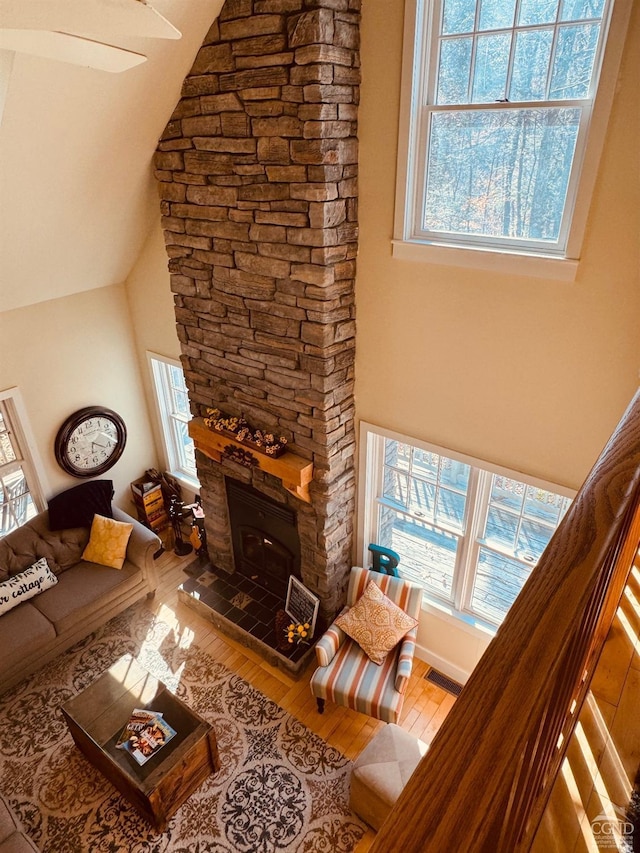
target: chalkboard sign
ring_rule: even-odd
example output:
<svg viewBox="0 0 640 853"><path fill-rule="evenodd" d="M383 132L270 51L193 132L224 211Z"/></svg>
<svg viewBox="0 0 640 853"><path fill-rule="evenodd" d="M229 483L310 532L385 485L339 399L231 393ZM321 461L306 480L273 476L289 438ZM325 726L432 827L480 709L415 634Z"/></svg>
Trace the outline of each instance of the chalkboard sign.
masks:
<svg viewBox="0 0 640 853"><path fill-rule="evenodd" d="M308 623L310 626L309 638L313 637L319 605L319 599L312 593L294 576L290 576L288 586L285 607L285 611L294 622L298 624L303 624Z"/></svg>

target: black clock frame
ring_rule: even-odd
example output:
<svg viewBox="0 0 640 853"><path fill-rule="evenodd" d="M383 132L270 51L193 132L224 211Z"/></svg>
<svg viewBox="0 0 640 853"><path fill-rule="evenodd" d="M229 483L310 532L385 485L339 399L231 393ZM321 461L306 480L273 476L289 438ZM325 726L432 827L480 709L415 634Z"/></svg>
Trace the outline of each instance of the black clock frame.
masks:
<svg viewBox="0 0 640 853"><path fill-rule="evenodd" d="M111 468L120 458L125 448L127 433L124 421L116 412L108 408L99 406L90 406L79 410L68 417L61 426L56 436L54 447L54 451L57 462L66 472L75 477L88 478L102 474ZM74 430L83 422L94 417L105 417L114 424L116 431L116 444L113 452L109 458L102 463L89 469L75 467L69 460L67 454L69 439Z"/></svg>

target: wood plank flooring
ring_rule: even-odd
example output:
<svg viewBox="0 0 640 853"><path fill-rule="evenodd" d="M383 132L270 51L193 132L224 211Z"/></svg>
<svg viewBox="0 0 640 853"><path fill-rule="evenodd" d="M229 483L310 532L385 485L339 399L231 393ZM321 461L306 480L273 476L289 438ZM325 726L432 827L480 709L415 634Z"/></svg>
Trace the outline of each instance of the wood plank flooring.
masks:
<svg viewBox="0 0 640 853"><path fill-rule="evenodd" d="M571 744L563 772L558 780L533 847L534 853L597 853L597 843L591 832L591 822L598 812L608 814L614 819L620 815L614 809L625 809L640 755L640 558L635 566L595 675L591 691L580 718L578 733ZM194 642L230 669L240 675L353 761L384 723L328 702L324 715L319 714L309 688L309 678L315 664L311 663L299 680L268 664L255 652L218 632L212 624L178 600L177 587L187 576L182 569L193 560L193 554L181 559L171 552L165 552L156 563L161 582L155 597L146 604L173 626L180 641L187 646ZM406 697L401 722L403 728L427 742L431 741L454 703L455 697L423 679L430 667L416 658ZM376 834L369 829L354 853L367 853Z"/></svg>
<svg viewBox="0 0 640 853"><path fill-rule="evenodd" d="M181 558L167 551L155 562L160 581L155 598L147 602L150 609L172 625L181 642L187 646L194 642L214 658L241 676L341 752L353 761L384 723L345 708L328 703L322 716L317 711L316 702L309 689L309 679L315 665L313 661L297 681L280 669L272 667L256 653L216 630L210 622L178 600L177 589L179 584L188 577L183 570L193 559L193 555ZM421 660L415 659L401 719L401 726L426 742L431 740L455 701L452 695L423 679L430 667ZM355 853L367 853L376 835L370 829L361 841Z"/></svg>

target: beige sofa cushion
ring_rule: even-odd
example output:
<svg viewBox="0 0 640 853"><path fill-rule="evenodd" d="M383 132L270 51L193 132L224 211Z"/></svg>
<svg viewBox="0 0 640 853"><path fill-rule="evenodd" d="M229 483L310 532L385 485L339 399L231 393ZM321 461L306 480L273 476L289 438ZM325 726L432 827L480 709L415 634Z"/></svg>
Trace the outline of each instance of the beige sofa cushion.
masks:
<svg viewBox="0 0 640 853"><path fill-rule="evenodd" d="M38 596L30 601L54 626L57 634L73 629L75 625L86 617L102 609L106 599L114 598L114 594L123 594L143 581L140 571L126 560L121 570L82 561L60 575L58 584L46 591L46 595Z"/></svg>
<svg viewBox="0 0 640 853"><path fill-rule="evenodd" d="M57 575L78 562L89 538L89 528L73 528L63 531L53 532L48 529L48 512L37 516L24 526L13 531L6 537L0 541L0 582L24 570L42 557L46 558L50 569Z"/></svg>
<svg viewBox="0 0 640 853"><path fill-rule="evenodd" d="M0 648L2 652L3 667L7 668L28 657L57 636L54 627L39 611L33 604L35 599L30 599L0 617Z"/></svg>

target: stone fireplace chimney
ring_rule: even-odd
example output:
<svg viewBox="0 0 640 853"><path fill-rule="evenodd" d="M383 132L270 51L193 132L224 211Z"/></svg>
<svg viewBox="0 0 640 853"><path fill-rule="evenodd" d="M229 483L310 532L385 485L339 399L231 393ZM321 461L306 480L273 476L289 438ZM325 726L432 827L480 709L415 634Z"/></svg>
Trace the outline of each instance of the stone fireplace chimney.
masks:
<svg viewBox="0 0 640 853"><path fill-rule="evenodd" d="M196 438L198 470L211 563L225 572L237 571L225 484L233 479L289 511L299 533L299 577L320 599L322 616L331 617L340 605L352 556L355 495L354 366L355 337L354 284L357 244L357 108L359 92L359 0L228 0L208 33L183 86L181 98L159 144L155 159L182 359L194 417L205 415L208 406L247 420L253 427L287 437L290 459L312 464L312 477L303 497L279 477L257 465L246 467L223 454L208 454Z"/></svg>

